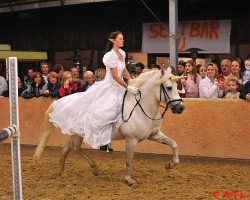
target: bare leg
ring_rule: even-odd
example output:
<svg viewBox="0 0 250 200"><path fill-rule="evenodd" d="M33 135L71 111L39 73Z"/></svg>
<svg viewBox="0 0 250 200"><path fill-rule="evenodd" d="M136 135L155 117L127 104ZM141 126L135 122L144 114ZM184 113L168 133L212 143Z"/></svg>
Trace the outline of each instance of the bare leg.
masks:
<svg viewBox="0 0 250 200"><path fill-rule="evenodd" d="M159 143L168 145L172 148L173 152L173 160L171 160L168 164L167 166L166 164L166 169L170 169L175 168L173 167L179 163L178 146L176 142L172 139L168 137L159 130L155 130L157 131L151 135L150 136L148 139L154 141L158 142Z"/></svg>
<svg viewBox="0 0 250 200"><path fill-rule="evenodd" d="M125 180L129 186L134 185L136 185L136 182L131 178L130 174L132 165L132 161L134 156L134 152L137 144L138 144L138 141L134 138L126 138L126 155L127 153L126 163Z"/></svg>

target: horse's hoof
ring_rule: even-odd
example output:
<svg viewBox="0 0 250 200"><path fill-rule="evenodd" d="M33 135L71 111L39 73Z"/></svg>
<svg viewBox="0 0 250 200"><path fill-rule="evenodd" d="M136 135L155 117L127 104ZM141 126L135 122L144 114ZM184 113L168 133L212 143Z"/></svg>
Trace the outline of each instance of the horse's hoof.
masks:
<svg viewBox="0 0 250 200"><path fill-rule="evenodd" d="M126 181L128 185L128 186L137 187L137 184L133 179L129 178L130 179L126 179Z"/></svg>
<svg viewBox="0 0 250 200"><path fill-rule="evenodd" d="M171 161L171 162L168 163L165 167L166 170L173 169L175 165L175 163Z"/></svg>
<svg viewBox="0 0 250 200"><path fill-rule="evenodd" d="M99 170L97 169L92 169L92 173L96 176L99 176Z"/></svg>

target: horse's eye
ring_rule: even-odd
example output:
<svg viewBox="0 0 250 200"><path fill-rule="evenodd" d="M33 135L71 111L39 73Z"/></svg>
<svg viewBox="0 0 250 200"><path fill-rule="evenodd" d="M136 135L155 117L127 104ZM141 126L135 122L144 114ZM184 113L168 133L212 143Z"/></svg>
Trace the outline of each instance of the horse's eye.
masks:
<svg viewBox="0 0 250 200"><path fill-rule="evenodd" d="M172 90L172 86L168 86L167 88L168 90Z"/></svg>

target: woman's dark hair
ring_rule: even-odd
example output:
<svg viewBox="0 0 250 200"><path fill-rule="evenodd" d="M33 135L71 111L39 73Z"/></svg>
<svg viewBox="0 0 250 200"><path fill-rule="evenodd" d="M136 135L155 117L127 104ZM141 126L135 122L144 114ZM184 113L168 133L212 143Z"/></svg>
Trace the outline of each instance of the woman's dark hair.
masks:
<svg viewBox="0 0 250 200"><path fill-rule="evenodd" d="M112 49L113 45L113 44L109 39L116 39L119 34L123 34L122 33L121 31L115 31L111 33L108 38L106 49L106 52L110 51Z"/></svg>

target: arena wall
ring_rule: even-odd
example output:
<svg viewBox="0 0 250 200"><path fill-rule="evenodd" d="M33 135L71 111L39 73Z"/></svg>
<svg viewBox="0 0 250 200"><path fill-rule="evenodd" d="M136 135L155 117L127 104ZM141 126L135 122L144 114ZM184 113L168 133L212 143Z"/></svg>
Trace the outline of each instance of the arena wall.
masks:
<svg viewBox="0 0 250 200"><path fill-rule="evenodd" d="M164 117L161 130L170 137L176 141L179 147L179 154L184 155L208 157L250 159L250 103L242 100L232 100L218 99L214 100L196 99L184 99L186 109L181 115L172 114L169 109ZM21 135L21 144L37 145L40 137L39 129L45 112L48 107L53 101L53 99L47 98L41 98L25 99L19 98L20 129ZM150 141L143 141L138 146L136 151L144 153L172 154L170 147ZM9 99L5 97L0 97L0 129L9 126L10 117L9 116ZM48 145L62 147L68 137L62 134L57 128L53 133L49 141ZM125 151L125 141L113 141L112 146L115 151ZM82 146L88 148L85 144ZM10 139L5 142L9 143Z"/></svg>

